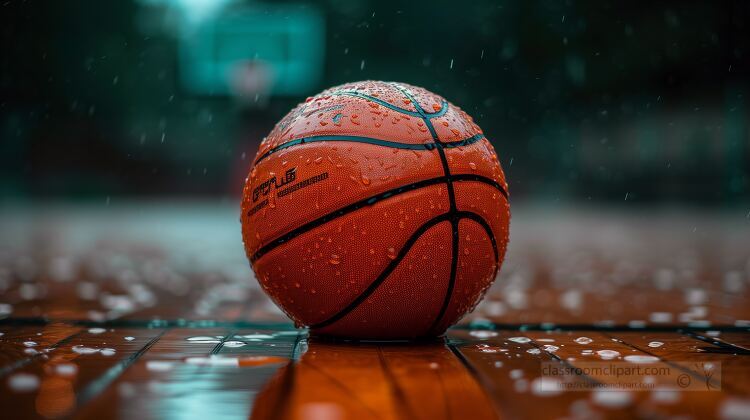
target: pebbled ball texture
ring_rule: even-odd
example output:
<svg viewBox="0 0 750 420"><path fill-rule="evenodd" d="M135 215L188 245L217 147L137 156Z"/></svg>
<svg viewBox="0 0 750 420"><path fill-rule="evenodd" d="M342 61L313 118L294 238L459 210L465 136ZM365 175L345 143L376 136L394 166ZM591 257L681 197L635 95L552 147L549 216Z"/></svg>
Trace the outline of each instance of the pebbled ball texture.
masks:
<svg viewBox="0 0 750 420"><path fill-rule="evenodd" d="M474 308L493 281L506 252L510 217L506 180L493 147L470 116L441 97L422 88L401 83L366 81L337 86L308 99L285 116L262 142L248 176L243 193L241 220L244 246L260 285L276 304L298 325L309 326L315 333L351 338L396 339L439 335Z"/></svg>

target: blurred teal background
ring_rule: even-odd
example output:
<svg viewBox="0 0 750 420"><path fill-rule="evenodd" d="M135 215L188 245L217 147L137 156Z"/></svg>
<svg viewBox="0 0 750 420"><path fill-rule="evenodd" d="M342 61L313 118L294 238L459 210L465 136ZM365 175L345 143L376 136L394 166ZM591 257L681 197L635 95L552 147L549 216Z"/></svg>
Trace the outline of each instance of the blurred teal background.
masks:
<svg viewBox="0 0 750 420"><path fill-rule="evenodd" d="M640 204L671 204L737 208L750 203L750 130L747 101L750 90L750 3L740 1L664 2L567 1L517 2L280 1L264 2L229 0L139 0L135 1L7 1L0 8L3 53L0 74L0 196L3 202L34 200L103 201L130 198L206 197L235 200L259 143L277 121L297 103L327 87L362 79L396 80L421 85L444 96L473 115L497 149L509 179L513 200Z"/></svg>

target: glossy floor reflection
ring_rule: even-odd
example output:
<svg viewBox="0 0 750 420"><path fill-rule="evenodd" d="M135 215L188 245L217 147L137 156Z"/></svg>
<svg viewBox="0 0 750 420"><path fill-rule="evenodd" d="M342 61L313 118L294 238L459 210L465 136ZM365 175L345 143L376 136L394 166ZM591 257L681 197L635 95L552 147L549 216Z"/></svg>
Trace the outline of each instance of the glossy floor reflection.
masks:
<svg viewBox="0 0 750 420"><path fill-rule="evenodd" d="M176 328L157 321L119 325L115 323L92 327L53 322L35 326L27 321L7 319L0 322L2 356L0 370L0 405L11 418L181 418L328 419L571 418L733 417L733 413L747 413L750 378L750 335L745 328L728 326L709 330L630 329L626 328L573 329L494 326L490 329L456 328L445 337L427 342L342 342L310 337L305 330L279 329L244 324L209 327L192 322ZM585 368L592 362L611 362L625 365L642 363L654 368L669 369L697 384L711 380L711 388L676 389L673 375L640 378L652 387L636 390L607 390L620 379L608 373L578 374L572 379L588 389L568 391L552 387L560 382L543 374L545 363L561 367ZM705 377L705 366L720 366L716 377Z"/></svg>
<svg viewBox="0 0 750 420"><path fill-rule="evenodd" d="M271 379L258 396L251 417L255 419L269 419L374 418L448 419L453 418L493 418L495 413L491 398L442 339L435 342L416 344L332 343L313 338L309 341L307 350L297 363L291 363L283 368Z"/></svg>

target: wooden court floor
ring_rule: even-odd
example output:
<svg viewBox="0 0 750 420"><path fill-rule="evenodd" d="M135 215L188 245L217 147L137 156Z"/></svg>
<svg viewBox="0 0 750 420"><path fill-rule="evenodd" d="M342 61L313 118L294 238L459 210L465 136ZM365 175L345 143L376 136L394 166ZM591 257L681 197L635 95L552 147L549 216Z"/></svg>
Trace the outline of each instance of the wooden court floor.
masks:
<svg viewBox="0 0 750 420"><path fill-rule="evenodd" d="M443 338L417 342L353 342L325 340L291 325L254 285L241 250L232 249L236 226L224 211L207 209L164 224L160 221L174 210L160 208L121 218L115 227L100 212L45 215L0 223L5 234L0 244L0 408L3 418L204 418L385 419L583 418L750 418L750 238L747 222L694 216L682 217L635 214L546 216L541 214L514 216L509 253L501 274L481 305ZM598 369L605 366L649 368L646 373L623 375ZM566 368L569 376L549 375L549 368Z"/></svg>

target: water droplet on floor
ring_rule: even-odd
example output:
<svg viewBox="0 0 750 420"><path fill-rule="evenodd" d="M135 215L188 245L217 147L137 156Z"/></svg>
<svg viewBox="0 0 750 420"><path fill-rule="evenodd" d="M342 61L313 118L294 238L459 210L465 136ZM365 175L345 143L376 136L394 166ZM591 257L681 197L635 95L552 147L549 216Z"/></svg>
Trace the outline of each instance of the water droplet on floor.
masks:
<svg viewBox="0 0 750 420"><path fill-rule="evenodd" d="M79 354L93 354L98 352L99 350L95 348L88 347L81 345L75 345L77 346L73 346L71 350L76 353Z"/></svg>
<svg viewBox="0 0 750 420"><path fill-rule="evenodd" d="M579 337L574 340L576 343L584 345L589 344L594 341L590 338L586 337L581 336L583 337Z"/></svg>
<svg viewBox="0 0 750 420"><path fill-rule="evenodd" d="M531 339L527 337L510 337L509 340L516 343L527 343L531 341Z"/></svg>
<svg viewBox="0 0 750 420"><path fill-rule="evenodd" d="M248 340L255 341L260 341L268 339L272 339L274 337L273 335L265 334L261 334L257 333L259 334L248 334L240 336ZM297 331L293 331L292 330L291 335L297 335ZM274 334L277 335L281 335L281 332Z"/></svg>
<svg viewBox="0 0 750 420"><path fill-rule="evenodd" d="M600 350L596 352L598 356L604 360L611 360L616 358L620 356L620 353L616 351L612 350Z"/></svg>
<svg viewBox="0 0 750 420"><path fill-rule="evenodd" d="M71 377L76 375L78 371L78 365L71 363L61 363L54 366L54 371L57 375L67 377Z"/></svg>
<svg viewBox="0 0 750 420"><path fill-rule="evenodd" d="M667 389L661 389L657 388L652 391L651 396L651 401L661 404L671 404L675 403L679 401L681 397L681 393L675 390ZM750 410L750 407L747 408Z"/></svg>
<svg viewBox="0 0 750 420"><path fill-rule="evenodd" d="M659 358L654 356L646 355L628 355L624 357L625 361L633 363L654 363L659 361Z"/></svg>
<svg viewBox="0 0 750 420"><path fill-rule="evenodd" d="M626 391L606 390L595 390L592 395L592 400L596 405L607 408L622 408L630 405L633 399L632 393Z"/></svg>
<svg viewBox="0 0 750 420"><path fill-rule="evenodd" d="M563 391L562 383L560 379L553 377L544 376L534 379L531 384L531 390L533 394L537 396L546 397L555 396L561 394Z"/></svg>
<svg viewBox="0 0 750 420"><path fill-rule="evenodd" d="M38 389L40 383L39 378L35 375L30 374L26 373L18 373L13 375L8 378L8 387L12 390L16 392L30 392Z"/></svg>
<svg viewBox="0 0 750 420"><path fill-rule="evenodd" d="M488 338L495 337L499 334L497 332L488 330L475 330L469 332L469 335L479 338Z"/></svg>
<svg viewBox="0 0 750 420"><path fill-rule="evenodd" d="M208 336L195 336L193 337L189 337L185 340L192 343L203 344L217 344L222 342L214 337Z"/></svg>
<svg viewBox="0 0 750 420"><path fill-rule="evenodd" d="M288 361L288 359L276 356L255 356L229 357L214 355L207 357L189 357L184 360L185 363L194 365L211 366L242 367L248 367L261 366L276 363L283 363Z"/></svg>
<svg viewBox="0 0 750 420"><path fill-rule="evenodd" d="M673 316L671 313L667 312L655 312L650 314L649 319L651 322L656 323L668 323L672 321Z"/></svg>
<svg viewBox="0 0 750 420"><path fill-rule="evenodd" d="M159 372L163 372L173 370L175 363L171 361L155 360L150 360L146 362L146 369L150 371Z"/></svg>
<svg viewBox="0 0 750 420"><path fill-rule="evenodd" d="M723 419L746 419L748 414L750 411L750 398L729 397L722 401L719 411L719 417Z"/></svg>
<svg viewBox="0 0 750 420"><path fill-rule="evenodd" d="M648 347L655 348L661 347L664 343L662 342L657 341L653 341L648 343Z"/></svg>

